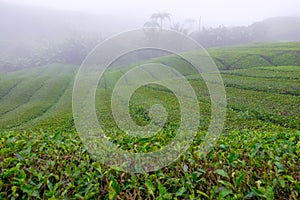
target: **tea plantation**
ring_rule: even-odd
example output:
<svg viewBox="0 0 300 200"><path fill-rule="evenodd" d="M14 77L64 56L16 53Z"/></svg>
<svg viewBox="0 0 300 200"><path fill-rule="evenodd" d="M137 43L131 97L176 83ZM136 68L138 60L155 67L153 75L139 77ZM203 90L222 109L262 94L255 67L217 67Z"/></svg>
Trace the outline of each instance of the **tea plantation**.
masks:
<svg viewBox="0 0 300 200"><path fill-rule="evenodd" d="M226 120L223 131L215 146L203 157L197 153L206 133L210 119L210 97L205 83L192 74L185 74L197 94L200 110L200 125L191 146L174 163L157 171L143 174L130 174L107 167L92 157L81 141L74 124L72 112L72 94L74 79L79 66L56 64L14 72L0 74L0 199L296 199L300 198L300 47L300 43L278 43L216 48L207 49L219 68L226 88L227 104ZM111 141L124 150L131 152L149 152L157 150L168 144L174 136L178 127L180 107L173 93L168 89L155 85L151 85L140 87L132 97L130 111L133 119L140 125L146 125L149 121L149 107L154 103L162 103L169 114L168 120L161 131L151 138L140 138L128 136L115 125L110 109L109 94L116 80L124 74L124 69L111 69L99 84L96 96L96 110L100 121ZM177 68L184 68L186 64L174 56L167 56L144 62L157 62ZM192 52L185 54L192 56L197 55Z"/></svg>

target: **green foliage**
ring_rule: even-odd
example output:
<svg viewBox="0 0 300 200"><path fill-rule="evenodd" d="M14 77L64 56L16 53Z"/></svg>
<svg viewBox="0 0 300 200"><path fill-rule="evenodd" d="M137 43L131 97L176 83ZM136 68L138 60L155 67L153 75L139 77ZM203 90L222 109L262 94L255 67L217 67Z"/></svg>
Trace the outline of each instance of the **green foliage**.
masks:
<svg viewBox="0 0 300 200"><path fill-rule="evenodd" d="M218 65L219 69L223 70L242 69L255 67L266 66L284 66L288 65L295 66L300 66L299 47L299 43L271 43L269 44L257 44L246 46L237 46L221 48L214 48L208 49L208 51Z"/></svg>
<svg viewBox="0 0 300 200"><path fill-rule="evenodd" d="M298 160L300 149L300 131L278 132L243 130L236 130L221 136L215 148L210 151L205 160L196 156L197 144L201 142L201 136L197 138L186 154L173 164L159 171L141 175L132 175L112 170L93 160L80 141L75 132L1 132L0 155L1 162L0 167L1 171L0 180L0 196L5 199L16 198L39 198L46 199L51 198L62 199L70 197L88 199L107 198L107 199L140 197L144 199L151 198L165 199L180 198L213 198L221 199L225 198L236 199L254 197L270 199L277 198L296 198L300 191L297 175L300 166ZM183 168L181 163L185 163Z"/></svg>
<svg viewBox="0 0 300 200"><path fill-rule="evenodd" d="M183 60L167 57L153 59L168 65L173 65L186 75L198 97L200 110L200 125L192 144L184 155L170 165L158 171L145 174L129 174L110 169L93 159L81 142L74 126L71 100L74 75L77 67L73 66L53 65L35 69L3 74L0 75L0 142L0 199L298 199L300 194L299 173L300 166L299 162L300 152L299 86L300 66L276 66L254 67L264 65L264 60L261 64L255 65L259 60L252 57L237 62L240 67L249 69L225 70L221 72L226 86L228 109L223 133L205 158L198 155L199 146L202 142L209 124L211 108L209 94L205 83L196 77ZM151 138L138 138L130 136L120 130L113 121L110 111L110 93L117 79L126 72L126 68L114 68L106 73L105 78L100 81L96 96L96 106L97 114L111 141L126 151L137 152L146 152L155 151L167 145L175 135L178 128L180 105L171 91L158 85L149 85L139 88L130 100L130 112L133 120L142 125L150 122L149 109L153 104L162 103L169 114L167 121L162 130ZM219 48L210 50L228 63L234 62L245 52L271 57L275 54L270 49L288 52L299 48L298 44L284 45L269 44L265 46L255 45L250 48L246 47L225 48L222 54Z"/></svg>

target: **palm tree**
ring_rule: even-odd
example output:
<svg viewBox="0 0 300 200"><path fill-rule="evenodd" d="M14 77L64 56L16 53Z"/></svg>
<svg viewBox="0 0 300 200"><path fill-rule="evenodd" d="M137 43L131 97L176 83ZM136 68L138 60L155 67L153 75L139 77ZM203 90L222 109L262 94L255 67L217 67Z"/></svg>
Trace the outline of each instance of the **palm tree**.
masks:
<svg viewBox="0 0 300 200"><path fill-rule="evenodd" d="M144 30L145 29L154 30L160 28L160 26L156 21L152 20L147 22L143 25Z"/></svg>
<svg viewBox="0 0 300 200"><path fill-rule="evenodd" d="M171 15L170 13L162 12L158 12L153 14L152 15L150 18L155 21L159 20L160 22L160 27L162 31L163 24L163 20L168 19L170 22L171 20Z"/></svg>
<svg viewBox="0 0 300 200"><path fill-rule="evenodd" d="M143 30L146 35L146 36L149 40L153 40L154 36L155 38L155 33L159 32L161 29L160 25L155 21L153 20L151 20L147 22L143 25Z"/></svg>

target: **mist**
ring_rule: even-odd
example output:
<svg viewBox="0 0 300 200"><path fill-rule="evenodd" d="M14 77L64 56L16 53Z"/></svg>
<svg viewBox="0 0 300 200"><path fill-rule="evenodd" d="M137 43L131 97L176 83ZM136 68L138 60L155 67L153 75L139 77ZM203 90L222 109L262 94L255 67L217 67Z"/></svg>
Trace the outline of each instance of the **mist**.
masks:
<svg viewBox="0 0 300 200"><path fill-rule="evenodd" d="M156 0L150 1L123 1L119 0L103 1L90 0L86 1L61 1L57 0L51 1L43 1L31 0L27 1L15 0L9 1L3 0L0 4L0 71L12 71L24 68L43 65L55 62L70 64L80 64L89 52L99 43L112 35L129 30L139 29L156 21L156 26L162 25L163 28L175 30L191 37L205 47L227 46L257 42L277 42L300 41L300 19L299 15L300 7L300 2L295 0L288 0L283 4L280 0L255 1L194 1L190 0L184 1L174 0L160 1ZM167 14L167 18L163 19L160 24L158 18L153 18L153 14Z"/></svg>
<svg viewBox="0 0 300 200"><path fill-rule="evenodd" d="M112 15L116 17L122 17L126 16L126 18L146 20L154 12L160 11L172 13L173 17L175 21L185 20L187 18L193 18L197 19L201 16L203 19L203 25L209 27L214 26L218 26L222 24L226 26L234 26L249 25L254 22L273 17L284 16L299 16L300 6L300 2L296 0L288 0L284 1L278 0L268 0L264 1L254 0L239 1L235 0L222 1L218 0L188 0L184 1L180 0L163 0L165 1L154 0L150 1L146 0L132 0L128 1L120 0L103 1L91 0L84 1L76 0L66 0L62 1L58 0L44 0L46 1L32 0L25 1L19 0L12 0L11 2L20 5L28 5L32 6L56 9L77 11L99 15ZM129 20L125 23L131 23Z"/></svg>

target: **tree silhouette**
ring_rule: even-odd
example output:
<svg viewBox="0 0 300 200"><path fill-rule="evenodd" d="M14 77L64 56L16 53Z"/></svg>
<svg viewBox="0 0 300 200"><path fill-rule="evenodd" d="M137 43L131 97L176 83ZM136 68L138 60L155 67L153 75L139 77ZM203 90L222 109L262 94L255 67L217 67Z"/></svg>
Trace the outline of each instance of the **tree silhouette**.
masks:
<svg viewBox="0 0 300 200"><path fill-rule="evenodd" d="M152 14L152 16L150 18L155 21L159 20L160 24L160 28L162 31L163 25L163 20L168 19L170 22L171 20L171 14L166 12L159 12Z"/></svg>
<svg viewBox="0 0 300 200"><path fill-rule="evenodd" d="M170 29L181 33L185 35L189 35L189 29L187 28L185 28L184 24L180 24L179 22L175 23L170 27Z"/></svg>
<svg viewBox="0 0 300 200"><path fill-rule="evenodd" d="M144 30L145 29L148 29L153 31L159 28L160 28L160 26L156 21L152 20L147 22L143 25Z"/></svg>

